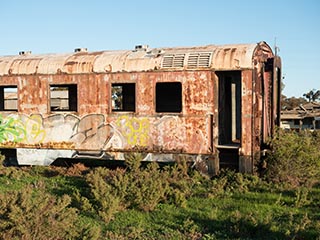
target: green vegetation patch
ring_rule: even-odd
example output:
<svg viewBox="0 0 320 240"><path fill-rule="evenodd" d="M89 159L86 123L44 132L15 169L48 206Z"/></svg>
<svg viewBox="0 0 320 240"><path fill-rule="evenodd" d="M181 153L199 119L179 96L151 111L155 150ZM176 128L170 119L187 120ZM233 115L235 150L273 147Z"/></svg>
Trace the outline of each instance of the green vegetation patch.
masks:
<svg viewBox="0 0 320 240"><path fill-rule="evenodd" d="M294 175L300 180L292 182L290 178L285 178L281 171L267 172L266 178L226 171L222 171L218 177L210 178L188 168L183 158L176 165L160 168L155 162L142 167L139 155L128 156L126 167L114 169L100 168L89 169L78 163L69 168L49 167L0 167L0 239L320 239L320 186L314 177L311 184L305 180L304 175ZM271 166L272 161L268 160Z"/></svg>

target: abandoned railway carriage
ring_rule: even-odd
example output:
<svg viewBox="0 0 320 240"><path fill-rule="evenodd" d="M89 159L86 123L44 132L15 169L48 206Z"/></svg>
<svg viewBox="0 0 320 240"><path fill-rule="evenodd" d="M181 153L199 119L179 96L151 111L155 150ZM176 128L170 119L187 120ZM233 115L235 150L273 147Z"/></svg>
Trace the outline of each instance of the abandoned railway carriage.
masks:
<svg viewBox="0 0 320 240"><path fill-rule="evenodd" d="M134 50L89 52L85 49L77 49L72 54L58 54L34 55L30 52L21 52L16 56L0 56L0 144L1 152L11 158L15 155L19 164L43 165L50 164L57 158L89 158L123 160L129 152L140 152L146 161L173 161L182 155L204 171L215 174L224 166L234 167L242 172L253 172L255 164L259 159L265 145L267 138L271 136L275 126L279 125L281 64L280 59L264 41L256 44L244 44L232 45L150 49L146 46L137 46Z"/></svg>

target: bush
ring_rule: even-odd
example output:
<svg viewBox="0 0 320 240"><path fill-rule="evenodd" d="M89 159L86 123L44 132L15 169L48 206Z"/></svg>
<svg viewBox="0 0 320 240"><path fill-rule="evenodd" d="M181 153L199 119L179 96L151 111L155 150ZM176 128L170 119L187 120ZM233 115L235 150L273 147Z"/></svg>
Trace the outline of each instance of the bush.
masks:
<svg viewBox="0 0 320 240"><path fill-rule="evenodd" d="M318 131L312 132L308 131L296 132L286 132L279 129L279 134L271 141L272 151L267 157L266 161L267 163L267 168L266 175L267 179L277 182L287 182L293 185L309 185L315 183L320 176L320 135Z"/></svg>
<svg viewBox="0 0 320 240"><path fill-rule="evenodd" d="M94 199L94 203L95 209L100 217L107 223L113 219L115 213L122 209L123 207L122 205L125 194L118 188L116 186L124 186L124 181L118 179L126 176L118 171L119 170L114 171L107 169L102 168L98 168L86 175L86 179L91 189L92 198Z"/></svg>
<svg viewBox="0 0 320 240"><path fill-rule="evenodd" d="M76 209L70 208L71 198L67 195L57 198L49 194L42 190L37 190L40 192L35 192L31 186L27 186L26 188L18 191L11 191L4 194L0 193L0 239L73 239L80 236L76 223L78 215Z"/></svg>
<svg viewBox="0 0 320 240"><path fill-rule="evenodd" d="M138 155L131 155L126 162L127 166L127 169L121 169L119 168L115 170L100 168L95 169L86 176L86 180L91 188L92 197L95 202L96 210L106 223L113 219L115 213L116 213L127 208L136 208L145 211L152 211L160 201L164 201L168 185L165 179L165 174L162 174L157 164L155 163L149 163L145 169L141 169L141 160Z"/></svg>
<svg viewBox="0 0 320 240"><path fill-rule="evenodd" d="M128 154L126 160L126 169L119 169L113 170L101 168L94 169L86 176L86 180L91 189L91 193L95 208L99 215L108 223L114 216L117 212L126 209L136 209L147 212L154 210L159 203L164 202L170 203L179 206L185 207L188 198L192 196L196 188L199 193L207 192L206 186L202 186L201 181L204 181L204 177L195 172L191 172L184 158L173 166L166 167L162 169L154 162L149 163L144 167L141 166L141 158L140 154ZM207 177L206 182L210 181Z"/></svg>
<svg viewBox="0 0 320 240"><path fill-rule="evenodd" d="M129 176L130 182L128 189L126 198L131 207L135 207L141 210L146 211L152 211L156 207L158 203L165 199L165 197L168 187L168 183L164 177L165 173L162 174L159 169L157 163L150 163L145 170L140 171L129 172Z"/></svg>

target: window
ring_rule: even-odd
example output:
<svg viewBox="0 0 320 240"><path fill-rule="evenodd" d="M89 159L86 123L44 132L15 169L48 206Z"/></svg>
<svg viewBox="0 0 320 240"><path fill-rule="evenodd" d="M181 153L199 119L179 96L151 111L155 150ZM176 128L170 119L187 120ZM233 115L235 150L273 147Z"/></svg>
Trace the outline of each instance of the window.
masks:
<svg viewBox="0 0 320 240"><path fill-rule="evenodd" d="M72 84L68 85L51 85L50 88L50 107L51 111L77 111L77 85L75 84Z"/></svg>
<svg viewBox="0 0 320 240"><path fill-rule="evenodd" d="M112 85L112 94L111 92L112 100L112 111L127 111L134 112L135 110L135 84L133 83L115 83L113 84Z"/></svg>
<svg viewBox="0 0 320 240"><path fill-rule="evenodd" d="M15 86L1 86L0 89L0 101L1 99L0 107L0 111L16 111L18 110L17 103L18 105L17 87Z"/></svg>
<svg viewBox="0 0 320 240"><path fill-rule="evenodd" d="M300 125L300 119L294 119L294 125Z"/></svg>
<svg viewBox="0 0 320 240"><path fill-rule="evenodd" d="M163 83L157 83L156 86L156 112L181 112L182 110L182 86L180 82L167 82Z"/></svg>

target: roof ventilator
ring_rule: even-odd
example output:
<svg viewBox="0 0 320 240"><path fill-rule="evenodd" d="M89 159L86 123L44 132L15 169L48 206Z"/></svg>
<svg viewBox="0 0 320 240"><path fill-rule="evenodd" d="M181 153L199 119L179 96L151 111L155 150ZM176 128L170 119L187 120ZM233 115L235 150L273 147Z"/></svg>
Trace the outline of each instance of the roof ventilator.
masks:
<svg viewBox="0 0 320 240"><path fill-rule="evenodd" d="M185 54L166 54L168 55L164 55L162 63L162 68L180 68L184 66L184 64Z"/></svg>
<svg viewBox="0 0 320 240"><path fill-rule="evenodd" d="M33 52L29 51L20 51L19 54L21 56L29 55Z"/></svg>
<svg viewBox="0 0 320 240"><path fill-rule="evenodd" d="M208 67L210 66L211 62L211 57L212 53L210 52L197 52L195 53L190 53L188 58L187 65L188 68Z"/></svg>
<svg viewBox="0 0 320 240"><path fill-rule="evenodd" d="M78 48L74 49L75 54L76 53L83 52L88 52L88 49L86 48Z"/></svg>
<svg viewBox="0 0 320 240"><path fill-rule="evenodd" d="M135 47L135 51L147 51L149 47L149 45L136 45Z"/></svg>

